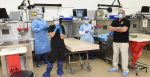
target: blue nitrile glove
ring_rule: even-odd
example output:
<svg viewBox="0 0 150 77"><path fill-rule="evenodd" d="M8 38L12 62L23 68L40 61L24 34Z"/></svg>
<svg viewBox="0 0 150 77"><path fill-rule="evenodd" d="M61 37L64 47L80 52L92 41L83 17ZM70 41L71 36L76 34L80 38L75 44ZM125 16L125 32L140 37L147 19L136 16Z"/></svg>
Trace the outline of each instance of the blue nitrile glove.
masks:
<svg viewBox="0 0 150 77"><path fill-rule="evenodd" d="M110 32L109 35L112 36L113 36L114 32Z"/></svg>
<svg viewBox="0 0 150 77"><path fill-rule="evenodd" d="M59 30L61 28L59 24L57 24L53 32L56 32L58 28Z"/></svg>
<svg viewBox="0 0 150 77"><path fill-rule="evenodd" d="M56 28L58 29L62 27L58 24L56 24Z"/></svg>
<svg viewBox="0 0 150 77"><path fill-rule="evenodd" d="M62 28L59 28L60 34L62 34Z"/></svg>
<svg viewBox="0 0 150 77"><path fill-rule="evenodd" d="M58 28L56 27L53 32L56 33L56 32Z"/></svg>

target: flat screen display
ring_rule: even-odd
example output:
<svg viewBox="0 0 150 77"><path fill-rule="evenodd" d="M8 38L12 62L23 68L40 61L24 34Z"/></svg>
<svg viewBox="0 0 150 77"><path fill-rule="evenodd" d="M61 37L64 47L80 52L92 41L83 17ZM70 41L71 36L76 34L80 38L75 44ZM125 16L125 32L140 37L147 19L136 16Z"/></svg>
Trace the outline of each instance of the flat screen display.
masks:
<svg viewBox="0 0 150 77"><path fill-rule="evenodd" d="M78 18L82 18L86 16L87 16L87 9L73 9L73 16Z"/></svg>
<svg viewBox="0 0 150 77"><path fill-rule="evenodd" d="M141 12L144 13L149 13L150 11L149 12L150 7L148 6L142 6Z"/></svg>
<svg viewBox="0 0 150 77"><path fill-rule="evenodd" d="M0 19L3 19L8 18L8 15L5 8L0 8Z"/></svg>

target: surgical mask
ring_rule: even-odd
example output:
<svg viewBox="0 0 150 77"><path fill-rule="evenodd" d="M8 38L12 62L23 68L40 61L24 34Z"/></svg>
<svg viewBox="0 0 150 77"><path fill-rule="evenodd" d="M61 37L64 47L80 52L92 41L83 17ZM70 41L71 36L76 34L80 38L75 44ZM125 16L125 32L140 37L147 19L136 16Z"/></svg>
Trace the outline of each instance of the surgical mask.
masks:
<svg viewBox="0 0 150 77"><path fill-rule="evenodd" d="M125 16L122 14L118 14L118 18L121 19Z"/></svg>
<svg viewBox="0 0 150 77"><path fill-rule="evenodd" d="M44 16L41 15L37 15L37 18L40 19Z"/></svg>
<svg viewBox="0 0 150 77"><path fill-rule="evenodd" d="M55 26L56 25L59 25L59 21L54 21Z"/></svg>
<svg viewBox="0 0 150 77"><path fill-rule="evenodd" d="M85 20L84 23L87 24L90 22L87 20Z"/></svg>

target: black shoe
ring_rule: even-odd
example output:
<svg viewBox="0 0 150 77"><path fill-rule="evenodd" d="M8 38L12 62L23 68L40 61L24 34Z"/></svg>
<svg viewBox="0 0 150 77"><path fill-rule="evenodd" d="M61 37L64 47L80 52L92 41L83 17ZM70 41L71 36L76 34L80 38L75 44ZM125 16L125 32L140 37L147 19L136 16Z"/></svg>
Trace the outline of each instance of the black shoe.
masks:
<svg viewBox="0 0 150 77"><path fill-rule="evenodd" d="M41 66L41 63L36 63L36 66L39 67Z"/></svg>

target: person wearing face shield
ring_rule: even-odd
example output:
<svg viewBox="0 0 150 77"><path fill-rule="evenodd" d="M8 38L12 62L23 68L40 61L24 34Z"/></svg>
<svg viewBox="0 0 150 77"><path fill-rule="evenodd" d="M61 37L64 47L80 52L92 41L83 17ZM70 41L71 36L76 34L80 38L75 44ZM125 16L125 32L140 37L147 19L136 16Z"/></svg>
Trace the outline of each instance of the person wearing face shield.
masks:
<svg viewBox="0 0 150 77"><path fill-rule="evenodd" d="M125 11L123 9L119 9L118 17L119 18L113 21L112 22L110 27L109 30L114 33L113 36L113 67L109 69L109 72L115 72L119 70L118 65L119 57L120 52L121 54L122 67L123 73L121 74L125 77L127 77L129 72L128 65L128 60L129 54L128 56L129 42L129 35L130 21L126 18L125 17Z"/></svg>
<svg viewBox="0 0 150 77"><path fill-rule="evenodd" d="M94 32L94 28L89 22L89 18L88 17L84 17L83 22L84 22L80 27L79 32L80 36L80 40L82 40L90 43L94 43L94 39L92 35Z"/></svg>
<svg viewBox="0 0 150 77"><path fill-rule="evenodd" d="M89 17L84 17L83 20L84 23L80 26L79 32L80 36L80 40L91 43L94 43L94 37L93 39L94 30L94 26L92 26L89 22L89 20L90 22ZM90 59L94 60L96 57L95 53L94 52L90 52L89 55L89 59ZM84 55L83 54L83 56L84 56Z"/></svg>
<svg viewBox="0 0 150 77"><path fill-rule="evenodd" d="M63 63L65 55L65 46L64 41L65 31L64 26L60 23L62 23L62 19L61 19L57 17L55 17L54 20L54 25L51 25L49 28L49 33L51 37L51 45L52 51L50 53L50 59L48 64L47 65L46 72L43 73L43 77L51 77L50 73L53 67L53 63L57 60L57 73L58 77L63 77L64 74L63 69Z"/></svg>
<svg viewBox="0 0 150 77"><path fill-rule="evenodd" d="M42 12L38 12L37 14L37 18L36 19L32 21L32 32L33 30L35 40L34 41L35 54L36 60L36 66L39 67L40 67L42 63L41 60L43 56L44 62L45 63L47 64L49 62L48 59L48 53L49 53L51 49L50 46L50 42L48 38L48 29L47 31L48 27L47 22L42 18L43 14Z"/></svg>

